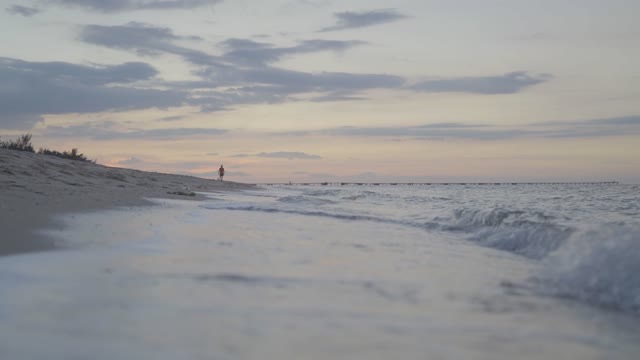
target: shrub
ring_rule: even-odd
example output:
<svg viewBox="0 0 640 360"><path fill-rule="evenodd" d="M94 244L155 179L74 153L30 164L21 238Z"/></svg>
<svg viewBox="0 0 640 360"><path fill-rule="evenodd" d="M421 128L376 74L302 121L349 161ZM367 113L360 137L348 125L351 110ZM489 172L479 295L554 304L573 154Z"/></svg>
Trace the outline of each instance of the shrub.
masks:
<svg viewBox="0 0 640 360"><path fill-rule="evenodd" d="M21 151L34 152L34 149L31 143L32 134L25 134L14 140L4 141L0 141L0 148L15 150Z"/></svg>
<svg viewBox="0 0 640 360"><path fill-rule="evenodd" d="M66 159L91 162L94 163L96 161L88 159L84 154L78 152L78 148L73 148L70 152L66 151L60 152L56 150L52 150L44 148L40 148L37 153L40 154L54 156Z"/></svg>
<svg viewBox="0 0 640 360"><path fill-rule="evenodd" d="M14 140L4 141L0 141L0 148L14 150L31 152L35 152L33 147L31 143L32 135L30 134L25 134ZM89 160L83 153L78 153L78 149L74 148L70 151L66 151L60 152L55 150L51 150L44 148L40 148L37 153L40 154L54 156L66 159L91 162L95 164L95 160Z"/></svg>

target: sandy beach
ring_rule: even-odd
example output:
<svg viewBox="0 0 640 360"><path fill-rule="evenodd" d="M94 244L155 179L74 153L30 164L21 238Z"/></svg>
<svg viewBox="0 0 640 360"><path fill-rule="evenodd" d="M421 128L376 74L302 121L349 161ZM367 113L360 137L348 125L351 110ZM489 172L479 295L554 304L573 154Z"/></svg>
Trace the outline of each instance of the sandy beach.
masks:
<svg viewBox="0 0 640 360"><path fill-rule="evenodd" d="M20 151L0 149L0 255L4 255L50 249L55 246L50 240L39 234L37 230L47 227L57 226L52 217L60 214L84 212L127 206L152 205L146 198L167 198L193 200L201 199L200 195L191 196L172 194L177 193L228 191L251 188L254 186L230 181L220 181L180 175L140 171L131 169L109 167L88 162L70 160Z"/></svg>

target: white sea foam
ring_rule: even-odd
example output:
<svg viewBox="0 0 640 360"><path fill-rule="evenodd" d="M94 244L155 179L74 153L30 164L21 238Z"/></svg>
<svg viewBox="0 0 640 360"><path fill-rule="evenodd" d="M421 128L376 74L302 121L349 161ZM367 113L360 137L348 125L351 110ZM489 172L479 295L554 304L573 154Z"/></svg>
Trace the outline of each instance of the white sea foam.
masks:
<svg viewBox="0 0 640 360"><path fill-rule="evenodd" d="M577 232L565 244L543 261L542 271L540 277L546 291L552 294L571 297L594 304L608 306L627 311L640 312L640 224L631 224L608 223Z"/></svg>
<svg viewBox="0 0 640 360"><path fill-rule="evenodd" d="M449 229L461 229L471 233L469 239L482 245L511 252L531 258L540 259L561 246L574 230L570 227L553 222L554 217L538 211L511 210L500 208L487 210L473 209L455 210L455 222Z"/></svg>

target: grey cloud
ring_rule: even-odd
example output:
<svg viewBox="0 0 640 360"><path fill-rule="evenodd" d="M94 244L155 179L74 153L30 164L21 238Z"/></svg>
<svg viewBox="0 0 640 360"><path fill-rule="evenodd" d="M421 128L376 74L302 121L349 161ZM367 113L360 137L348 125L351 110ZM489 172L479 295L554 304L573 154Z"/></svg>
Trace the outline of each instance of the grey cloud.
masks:
<svg viewBox="0 0 640 360"><path fill-rule="evenodd" d="M627 116L625 117L620 117L601 119L597 119L589 121L593 124L600 125L640 125L640 116Z"/></svg>
<svg viewBox="0 0 640 360"><path fill-rule="evenodd" d="M502 76L432 80L406 87L406 79L399 76L384 74L364 74L329 72L305 72L283 69L269 65L287 56L328 51L344 51L366 43L357 41L322 40L318 39L302 41L293 46L279 47L274 44L247 39L231 38L219 44L224 52L218 56L176 45L177 41L198 39L174 34L171 29L136 23L130 23L120 26L88 25L81 30L81 39L85 42L108 47L133 51L144 54L174 54L199 67L192 73L203 80L154 84L161 87L182 91L191 95L186 100L186 104L199 107L204 112L227 111L238 105L249 104L271 104L301 100L300 94L319 93L308 100L317 102L330 101L353 101L366 99L360 93L371 89L382 88L388 89L404 87L416 91L460 91L490 94L516 92L523 88L547 80L546 75L534 76L524 72L509 73Z"/></svg>
<svg viewBox="0 0 640 360"><path fill-rule="evenodd" d="M357 92L375 88L397 88L404 85L405 79L397 76L382 74L360 74L324 72L312 73L287 70L267 65L289 55L328 51L344 51L366 43L357 41L321 40L307 40L290 47L277 47L272 44L246 39L232 38L220 43L225 52L220 57L176 45L176 41L194 38L177 36L169 29L137 23L130 23L122 26L109 26L93 25L85 26L81 32L81 39L87 43L120 49L129 50L144 54L155 54L168 53L177 55L200 67L193 75L199 76L204 80L189 82L167 83L163 86L192 92L193 96L188 100L188 104L201 107L201 111L208 112L229 110L233 105L265 103L278 103L294 100L293 95L311 92L327 93L316 97L312 101L336 101L359 100Z"/></svg>
<svg viewBox="0 0 640 360"><path fill-rule="evenodd" d="M536 130L545 132L545 136L551 138L579 138L632 135L640 135L640 116L633 115L629 116L573 121L554 121L529 124L528 127Z"/></svg>
<svg viewBox="0 0 640 360"><path fill-rule="evenodd" d="M276 68L261 68L242 71L235 73L243 82L268 84L282 87L278 89L296 93L314 91L329 91L334 92L340 90L344 91L348 90L353 91L370 89L375 88L397 88L402 86L405 81L402 77L392 75L378 74L356 74L350 73L328 72L313 73L293 71Z"/></svg>
<svg viewBox="0 0 640 360"><path fill-rule="evenodd" d="M456 125L448 126L434 126L430 125L399 127L343 127L326 130L321 132L329 135L352 136L374 136L397 137L405 137L422 138L435 140L450 139L500 140L520 137L533 134L533 132L519 129L507 129L493 128L488 130L481 126L476 127L472 125L465 126L461 126L457 123L452 123Z"/></svg>
<svg viewBox="0 0 640 360"><path fill-rule="evenodd" d="M212 165L210 162L201 162L193 161L170 162L160 161L159 159L151 160L143 160L132 155L130 158L116 162L117 165L132 166L139 165L143 165L146 167L169 167L175 169L181 169L176 173L180 174L200 176L206 176L210 173L199 173L188 171L195 168L200 168ZM215 174L217 177L217 170ZM215 172L211 172L212 175Z"/></svg>
<svg viewBox="0 0 640 360"><path fill-rule="evenodd" d="M319 31L325 32L365 27L387 23L407 18L407 16L400 13L393 9L378 9L380 10L375 10L360 12L342 12L334 14L337 19L336 25L324 28Z"/></svg>
<svg viewBox="0 0 640 360"><path fill-rule="evenodd" d="M105 26L101 25L87 25L81 28L79 39L90 44L102 46L110 48L134 51L141 55L158 55L164 53L174 54L183 57L191 63L199 65L214 65L218 64L218 58L207 53L176 45L172 42L184 40L203 40L199 37L195 36L183 36L175 35L171 29L163 27L159 27L136 22L131 22L124 25Z"/></svg>
<svg viewBox="0 0 640 360"><path fill-rule="evenodd" d="M158 55L164 53L174 54L184 58L192 64L210 66L196 74L201 76L214 77L223 77L230 72L237 72L248 68L262 67L277 61L286 56L309 53L330 51L341 52L367 43L366 42L351 40L347 41L318 39L301 41L297 45L288 47L277 47L272 44L259 42L247 39L232 38L218 44L225 50L222 56L216 56L203 52L176 45L175 42L183 40L201 40L201 38L192 36L181 36L174 34L172 29L134 22L123 25L106 26L100 25L88 25L81 28L79 39L90 44L116 49L133 51L142 55Z"/></svg>
<svg viewBox="0 0 640 360"><path fill-rule="evenodd" d="M496 76L478 77L465 77L424 81L410 86L409 89L421 92L458 92L482 94L511 94L516 93L526 88L549 80L551 76L546 74L540 75L532 75L526 72L518 71Z"/></svg>
<svg viewBox="0 0 640 360"><path fill-rule="evenodd" d="M314 97L309 100L316 102L328 102L349 101L356 101L367 100L363 97L353 96L353 93L349 92L334 92L326 95Z"/></svg>
<svg viewBox="0 0 640 360"><path fill-rule="evenodd" d="M442 129L463 128L470 128L487 127L490 125L478 124L467 124L456 122L448 122L446 123L434 123L416 126L416 128L423 129Z"/></svg>
<svg viewBox="0 0 640 360"><path fill-rule="evenodd" d="M140 159L135 157L131 157L131 158L117 162L117 164L122 165L135 165L145 163L144 161Z"/></svg>
<svg viewBox="0 0 640 360"><path fill-rule="evenodd" d="M387 127L340 127L311 132L297 132L279 133L275 135L311 135L315 134L341 136L384 137L393 137L411 139L442 140L453 140L458 139L469 140L494 141L528 137L549 138L585 138L632 135L640 135L640 116L629 116L604 119L597 119L569 122L561 121L537 123L515 127L495 126L484 124L467 124L455 122L451 123L438 123L413 126Z"/></svg>
<svg viewBox="0 0 640 360"><path fill-rule="evenodd" d="M348 41L332 40L323 40L319 39L303 41L294 46L288 47L276 47L271 44L258 42L246 39L238 39L232 38L221 43L222 46L228 50L222 57L231 63L252 66L263 66L269 63L275 62L286 56L300 54L328 51L335 51L339 52L347 50L354 47L366 44L366 42L353 40Z"/></svg>
<svg viewBox="0 0 640 360"><path fill-rule="evenodd" d="M308 154L301 152L263 152L256 154L236 154L229 157L243 158L252 157L275 158L282 158L291 160L294 159L321 159L323 158L317 155Z"/></svg>
<svg viewBox="0 0 640 360"><path fill-rule="evenodd" d="M158 72L147 64L134 63L106 66L88 66L59 62L30 62L0 57L0 76L3 80L0 85L0 128L12 128L27 129L37 123L43 114L86 113L106 111L119 111L152 108L164 108L181 105L185 102L187 94L180 91L147 89L133 87L133 82L149 79Z"/></svg>
<svg viewBox="0 0 640 360"><path fill-rule="evenodd" d="M160 121L168 122L177 121L185 118L185 116L169 116L165 117L158 119Z"/></svg>
<svg viewBox="0 0 640 360"><path fill-rule="evenodd" d="M295 95L312 92L327 93L311 99L314 101L337 101L360 100L364 98L355 96L358 92L376 88L400 88L406 80L398 76L379 74L360 74L324 72L320 73L310 73L293 71L270 67L243 70L229 70L214 81L209 82L203 81L190 85L205 88L214 88L222 84L255 84L253 85L232 87L226 90L214 90L198 92L198 96L188 100L189 104L201 106L204 111L216 111L227 110L234 105L264 103L270 104L296 100ZM181 84L187 88L190 84Z"/></svg>
<svg viewBox="0 0 640 360"><path fill-rule="evenodd" d="M250 39L234 38L230 38L221 42L220 45L225 48L232 50L249 50L269 48L273 48L273 44L258 42Z"/></svg>
<svg viewBox="0 0 640 360"><path fill-rule="evenodd" d="M273 158L283 158L291 160L294 159L322 159L322 157L317 155L308 154L301 152L273 152L267 153L263 152L255 155L256 157Z"/></svg>
<svg viewBox="0 0 640 360"><path fill-rule="evenodd" d="M0 58L0 72L2 73L4 81L17 81L20 76L28 77L32 80L39 79L49 81L65 81L87 85L99 85L131 83L136 81L147 80L152 78L159 72L146 63L133 62L117 65L101 66L97 65L93 66L78 65L64 62L30 62L8 58Z"/></svg>
<svg viewBox="0 0 640 360"><path fill-rule="evenodd" d="M206 135L220 135L226 133L227 130L206 128L170 128L143 130L139 129L125 130L118 130L113 123L107 123L97 124L87 123L85 124L62 127L58 126L49 126L44 129L43 135L50 137L64 138L69 137L88 137L97 140L130 139L142 139L163 140Z"/></svg>
<svg viewBox="0 0 640 360"><path fill-rule="evenodd" d="M222 2L222 0L158 0L154 1L138 1L139 5L137 6L141 9L190 9L203 6L210 5L214 5L218 3Z"/></svg>
<svg viewBox="0 0 640 360"><path fill-rule="evenodd" d="M579 121L555 121L541 122L530 124L530 126L591 126L612 125L614 126L619 125L640 125L640 116L636 115L631 115L633 116L628 116L596 119Z"/></svg>
<svg viewBox="0 0 640 360"><path fill-rule="evenodd" d="M330 5L331 4L331 0L298 0L297 2L304 4L309 5L316 8L325 7Z"/></svg>
<svg viewBox="0 0 640 360"><path fill-rule="evenodd" d="M19 130L28 130L32 128L37 124L42 122L45 120L39 114L29 113L13 113L3 114L2 109L0 109L0 129ZM2 99L0 99L0 104L2 103Z"/></svg>
<svg viewBox="0 0 640 360"><path fill-rule="evenodd" d="M83 27L80 36L81 40L90 43L107 47L148 51L158 51L154 48L160 47L163 51L167 43L171 41L186 39L182 37L174 34L172 30L168 28L152 26L147 24L136 22L130 22L124 25L105 26L101 25L87 25Z"/></svg>
<svg viewBox="0 0 640 360"><path fill-rule="evenodd" d="M7 12L15 15L19 15L27 17L30 17L39 13L41 11L35 8L18 5L13 5L5 9Z"/></svg>
<svg viewBox="0 0 640 360"><path fill-rule="evenodd" d="M81 7L89 10L107 13L135 10L160 10L183 9L189 9L209 5L214 5L222 1L220 0L49 0L49 3L60 5L69 6Z"/></svg>
<svg viewBox="0 0 640 360"><path fill-rule="evenodd" d="M219 135L227 133L228 130L204 128L170 128L164 129L141 130L124 133L122 133L125 137L130 138L174 138L195 136L202 135Z"/></svg>

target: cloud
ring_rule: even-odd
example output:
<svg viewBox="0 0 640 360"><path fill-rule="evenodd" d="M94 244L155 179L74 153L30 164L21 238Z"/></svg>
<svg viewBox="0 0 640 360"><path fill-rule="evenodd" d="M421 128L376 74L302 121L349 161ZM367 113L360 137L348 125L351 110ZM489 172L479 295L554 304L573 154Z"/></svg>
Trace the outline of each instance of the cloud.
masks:
<svg viewBox="0 0 640 360"><path fill-rule="evenodd" d="M183 40L195 40L199 38L179 36L169 29L133 22L124 25L113 26L89 25L82 28L80 38L85 42L106 47L133 51L145 55L154 55L168 53L180 56L192 64L202 66L194 74L204 79L199 81L176 83L169 86L181 86L183 90L208 89L190 100L190 104L201 106L204 111L214 111L227 110L229 106L253 103L278 103L291 100L290 96L307 92L331 92L332 97L318 98L317 101L340 100L356 100L351 94L345 94L344 91L359 91L374 88L401 87L405 82L404 78L383 74L359 74L323 72L315 73L293 71L269 66L269 64L278 61L284 57L301 54L330 51L344 51L367 43L352 40L348 41L315 39L302 41L295 45L287 47L278 47L272 44L247 39L231 38L219 43L224 52L220 57L179 46L174 43ZM214 90L225 86L225 90ZM342 96L335 96L342 91Z"/></svg>
<svg viewBox="0 0 640 360"><path fill-rule="evenodd" d="M263 152L256 154L236 154L229 157L243 158L250 157L275 158L282 158L291 160L294 159L311 159L313 160L322 159L322 157L317 155L307 154L303 152Z"/></svg>
<svg viewBox="0 0 640 360"><path fill-rule="evenodd" d="M616 126L617 125L640 125L640 115L631 115L633 116L628 116L608 118L604 118L588 120L578 121L555 121L541 122L529 124L529 126L574 126L578 125L585 126L610 125Z"/></svg>
<svg viewBox="0 0 640 360"><path fill-rule="evenodd" d="M37 114L29 113L25 114L15 113L4 113L0 108L0 129L17 130L27 130L32 129L35 125L44 121L41 115ZM0 104L2 104L2 99L0 99Z"/></svg>
<svg viewBox="0 0 640 360"><path fill-rule="evenodd" d="M196 65L220 65L217 57L203 52L176 45L172 42L185 40L192 41L198 41L203 40L199 37L195 36L181 36L174 34L171 29L137 22L130 22L124 25L105 26L101 25L86 25L81 28L79 36L80 40L86 43L117 49L133 51L141 55L150 56L166 53L177 55Z"/></svg>
<svg viewBox="0 0 640 360"><path fill-rule="evenodd" d="M301 152L273 152L267 153L263 152L255 155L256 157L273 158L285 158L290 160L295 159L322 159L322 157L317 155L308 154Z"/></svg>
<svg viewBox="0 0 640 360"><path fill-rule="evenodd" d="M589 121L591 124L598 125L640 125L640 116L636 115L635 116L615 117L613 118L597 119Z"/></svg>
<svg viewBox="0 0 640 360"><path fill-rule="evenodd" d="M295 2L311 6L316 8L325 7L331 5L331 0L297 0L293 2Z"/></svg>
<svg viewBox="0 0 640 360"><path fill-rule="evenodd" d="M320 32L325 32L349 29L367 27L392 22L407 18L407 16L397 12L395 9L378 9L380 10L375 10L360 12L343 12L335 13L334 15L337 19L336 25L321 29Z"/></svg>
<svg viewBox="0 0 640 360"><path fill-rule="evenodd" d="M173 54L198 67L191 73L201 79L194 81L170 82L153 82L158 87L180 91L189 95L185 100L185 104L199 107L202 112L226 111L243 104L272 104L304 100L317 102L365 100L364 92L373 89L409 89L415 91L458 91L490 94L497 93L510 93L546 80L545 75L534 76L524 72L509 73L502 76L431 80L406 87L407 80L399 76L387 74L365 74L334 72L307 72L290 70L272 66L284 57L319 52L335 51L342 52L367 43L355 40L334 40L314 39L301 41L291 46L277 46L271 43L239 38L230 38L217 44L223 51L221 55L213 55L176 44L181 41L202 40L197 37L176 35L171 29L141 23L131 22L124 25L109 26L97 25L88 25L81 28L80 39L90 44L131 51L145 55Z"/></svg>
<svg viewBox="0 0 640 360"><path fill-rule="evenodd" d="M198 38L175 35L171 29L133 22L124 25L113 26L89 25L82 28L80 38L85 42L106 47L132 51L145 55L174 54L199 67L194 74L203 80L158 84L162 86L194 93L188 100L188 105L199 106L203 112L221 111L228 110L235 105L250 104L271 104L297 100L294 96L312 92L327 93L315 97L312 101L345 101L363 99L357 96L358 92L376 88L398 88L404 85L407 80L398 76L383 74L362 74L327 72L312 73L288 70L269 65L287 56L318 52L334 51L341 52L367 43L359 41L323 40L319 39L305 40L289 47L278 47L273 44L246 39L230 38L218 44L225 51L219 57L174 44L182 40L198 40Z"/></svg>
<svg viewBox="0 0 640 360"><path fill-rule="evenodd" d="M30 62L7 58L0 58L0 96L0 128L28 129L41 120L40 116L44 114L85 113L155 108L164 108L183 105L188 94L181 91L152 89L136 87L136 82L153 78L158 73L153 67L143 63L128 63L117 65L93 66L79 65L62 62Z"/></svg>
<svg viewBox="0 0 640 360"><path fill-rule="evenodd" d="M423 81L409 87L409 89L420 92L459 92L481 94L511 94L519 92L525 88L550 80L551 76L547 74L537 75L532 75L523 71L519 71L496 76L476 77L467 77L444 79Z"/></svg>
<svg viewBox="0 0 640 360"><path fill-rule="evenodd" d="M187 100L190 105L201 106L203 111L216 111L227 110L231 107L243 104L271 104L302 100L296 96L301 96L307 93L327 93L313 97L311 101L336 101L359 100L364 99L354 95L360 92L377 88L401 88L405 82L404 78L398 76L382 74L362 74L327 72L313 73L288 70L271 67L262 67L249 69L229 69L220 73L204 76L212 76L212 80L207 80L180 84L182 88L201 89L208 89L203 91L197 91L197 96ZM223 84L227 89L215 89Z"/></svg>
<svg viewBox="0 0 640 360"><path fill-rule="evenodd" d="M382 74L361 74L334 72L321 72L317 73L303 72L273 68L261 68L238 72L239 80L251 83L257 83L275 86L280 86L279 90L284 90L288 93L321 92L329 91L333 93L340 90L345 91L356 91L377 88L399 88L404 84L405 79L398 76ZM269 90L278 90L271 88L266 88Z"/></svg>
<svg viewBox="0 0 640 360"><path fill-rule="evenodd" d="M445 123L434 123L417 126L417 128L426 129L442 129L463 128L475 128L488 127L491 125L479 124L467 124L456 122L447 122Z"/></svg>
<svg viewBox="0 0 640 360"><path fill-rule="evenodd" d="M248 66L261 66L278 61L284 57L297 54L302 54L327 51L342 52L361 45L367 44L366 42L354 40L343 41L339 40L328 40L316 39L303 41L294 46L286 47L277 47L268 43L257 42L252 40L232 38L220 43L221 46L227 50L222 57L231 63Z"/></svg>
<svg viewBox="0 0 640 360"><path fill-rule="evenodd" d="M343 91L338 91L336 92L328 93L328 94L311 98L310 100L314 102L327 102L348 101L357 101L366 100L366 98L357 96L353 96L353 92Z"/></svg>
<svg viewBox="0 0 640 360"><path fill-rule="evenodd" d="M127 129L123 130L118 128L118 124L109 121L100 123L85 123L80 125L64 126L48 126L42 131L42 135L54 138L65 138L69 137L73 138L77 137L92 138L96 140L133 139L164 140L176 139L197 136L208 136L225 134L227 130L207 128L171 128L151 129L147 130L141 129Z"/></svg>
<svg viewBox="0 0 640 360"><path fill-rule="evenodd" d="M327 135L350 136L357 136L376 137L380 136L389 137L402 137L421 138L433 140L458 139L481 140L495 140L510 139L527 135L531 135L531 132L520 129L513 129L489 128L488 130L486 125L463 125L459 123L443 123L439 124L431 124L415 126L397 127L342 127L324 130L320 132Z"/></svg>
<svg viewBox="0 0 640 360"><path fill-rule="evenodd" d="M6 11L11 14L24 16L26 17L30 17L39 13L41 11L35 8L18 5L13 5L7 8L6 7Z"/></svg>
<svg viewBox="0 0 640 360"><path fill-rule="evenodd" d="M540 122L527 125L530 128L545 132L545 136L551 138L585 138L632 135L640 135L640 116L636 115L629 116L573 121L558 121Z"/></svg>
<svg viewBox="0 0 640 360"><path fill-rule="evenodd" d="M72 7L80 7L88 10L109 13L136 10L161 10L190 9L210 5L214 5L222 1L220 0L49 0L49 3Z"/></svg>
<svg viewBox="0 0 640 360"><path fill-rule="evenodd" d="M278 133L274 135L291 135L295 136L314 135L375 137L391 137L416 140L463 140L492 141L509 140L519 138L546 138L550 139L569 138L585 138L640 135L640 116L628 116L600 119L593 119L578 121L560 121L536 123L514 127L482 124L467 124L455 122L449 123L439 123L411 126L385 127L343 127L333 128L316 131Z"/></svg>
<svg viewBox="0 0 640 360"><path fill-rule="evenodd" d="M185 116L180 115L176 116L169 116L158 119L160 121L167 122L171 122L181 120L187 117Z"/></svg>
<svg viewBox="0 0 640 360"><path fill-rule="evenodd" d="M56 81L72 83L88 86L98 86L112 84L125 84L150 79L157 75L158 71L146 63L136 62L132 62L116 65L95 65L91 66L79 65L63 62L30 62L8 58L0 58L0 71L7 77L2 80L16 80L21 76L29 76L30 80L40 79L50 81Z"/></svg>
<svg viewBox="0 0 640 360"><path fill-rule="evenodd" d="M122 165L138 165L146 162L140 159L135 157L131 157L131 158L125 160L119 161L115 164Z"/></svg>

